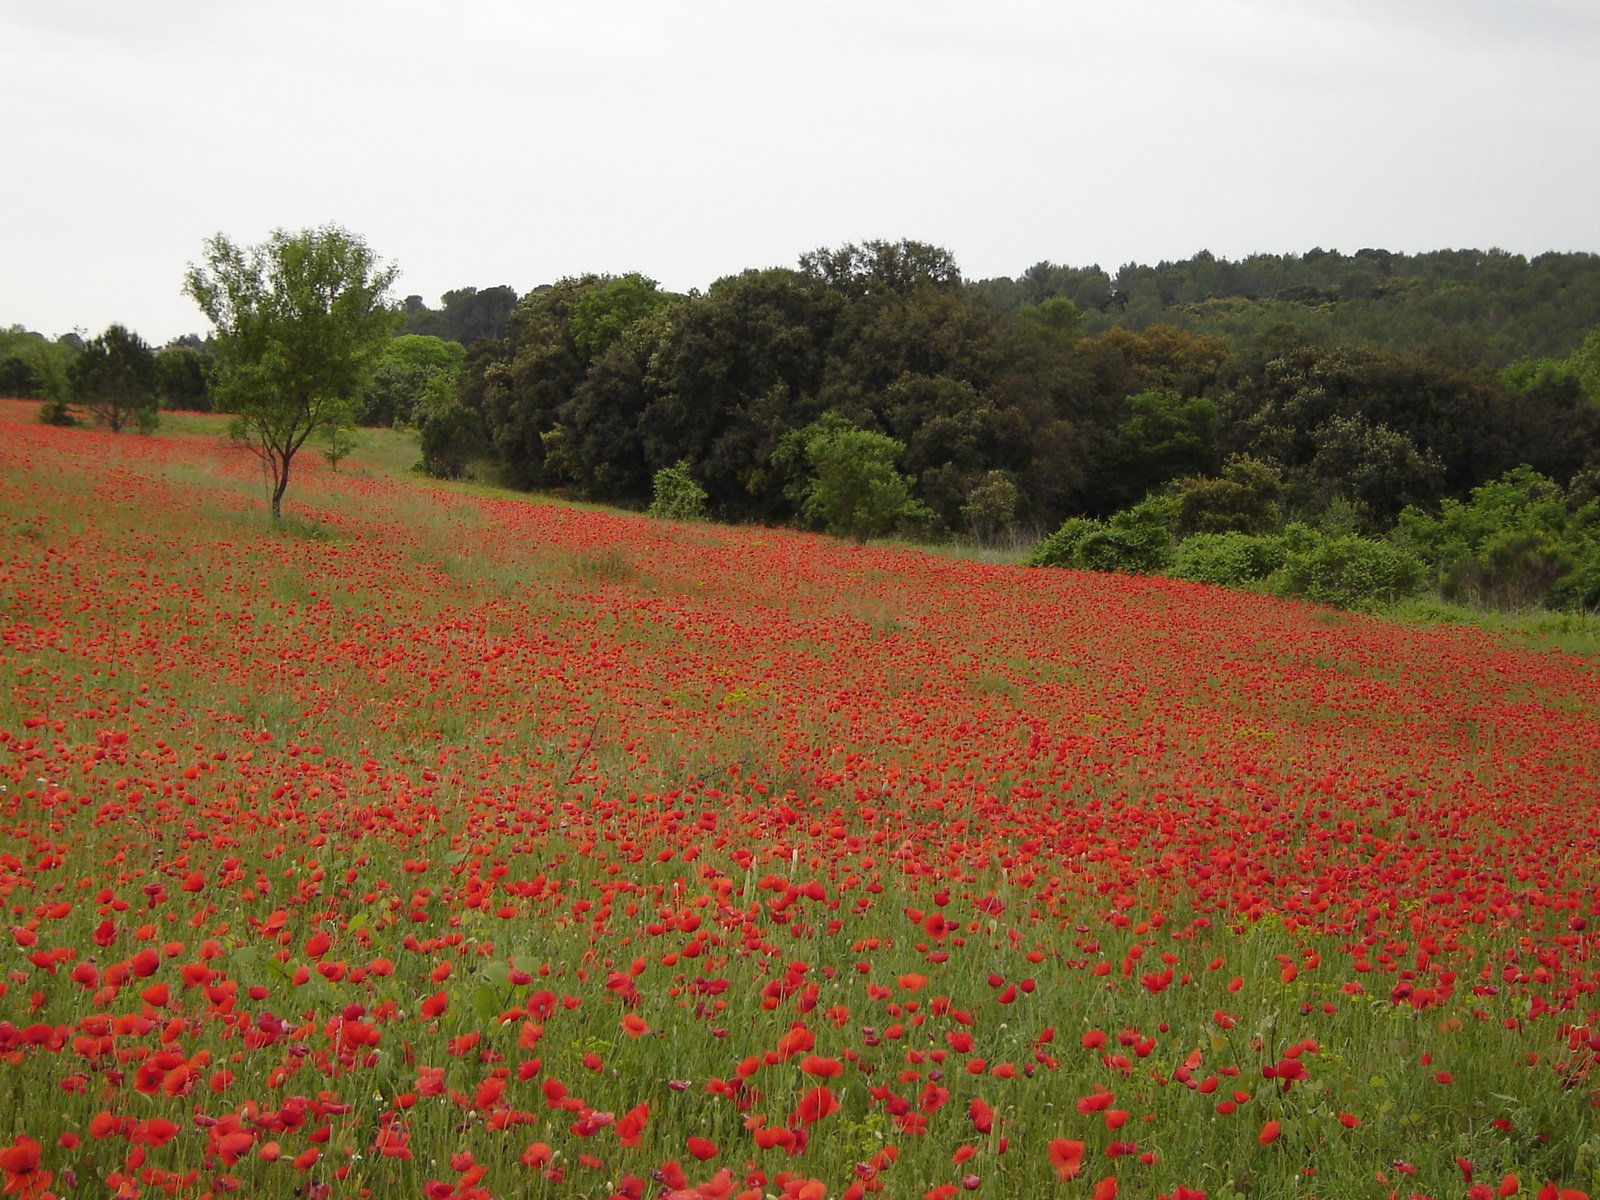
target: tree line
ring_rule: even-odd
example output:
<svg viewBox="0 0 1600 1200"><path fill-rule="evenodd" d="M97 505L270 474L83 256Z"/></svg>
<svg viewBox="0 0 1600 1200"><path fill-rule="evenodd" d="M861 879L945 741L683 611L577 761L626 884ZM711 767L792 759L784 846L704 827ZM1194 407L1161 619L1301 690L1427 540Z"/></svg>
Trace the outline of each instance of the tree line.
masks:
<svg viewBox="0 0 1600 1200"><path fill-rule="evenodd" d="M433 310L414 295L395 306L383 292L394 273L358 281L376 320L320 423L394 425L418 431L424 469L662 512L809 525L859 537L886 532L992 541L1067 529L1071 564L1164 570L1135 547L1161 542L1168 557L1187 537L1272 536L1290 525L1366 538L1389 537L1407 512L1441 511L1519 468L1576 497L1600 462L1600 256L1458 251L1409 256L1370 250L1219 260L1210 255L1116 272L1038 264L1015 279L966 281L949 251L923 243L876 241L804 253L795 267L744 271L682 296L639 274L566 278L519 297L508 287L455 289ZM0 377L82 400L112 390L180 394L144 367L111 370L146 356L199 382L184 394L237 407L250 355L225 321L212 339L189 338L155 353L120 326L76 346L13 330L0 341ZM278 250L328 234L311 230ZM121 416L95 411L115 429Z"/></svg>
<svg viewBox="0 0 1600 1200"><path fill-rule="evenodd" d="M1277 472L1282 510L1301 517L1336 507L1367 533L1388 527L1404 507L1465 498L1471 488L1522 464L1562 483L1600 462L1600 341L1586 332L1600 321L1600 297L1563 318L1567 343L1535 338L1521 348L1554 349L1554 356L1522 355L1505 363L1462 352L1461 338L1391 347L1360 340L1327 344L1301 323L1284 321L1232 338L1167 322L1100 328L1070 294L1043 294L1010 307L995 302L995 281L967 284L947 251L915 242L873 242L804 254L796 268L749 271L717 281L704 294L672 295L642 275L573 277L533 290L510 314L506 337L480 340L467 350L454 402L421 414L426 462L440 474L487 468L511 484L643 508L651 500L656 472L681 463L706 494L708 511L724 520L805 521L796 475L805 465L781 448L824 419L890 439L916 509L905 509L912 533L978 535L972 501L1003 479L1016 490L1010 524L1045 530L1071 515L1106 516L1182 479L1218 476L1230 462L1249 457ZM991 506L979 504L977 523L994 528ZM1584 278L1600 281L1600 259Z"/></svg>

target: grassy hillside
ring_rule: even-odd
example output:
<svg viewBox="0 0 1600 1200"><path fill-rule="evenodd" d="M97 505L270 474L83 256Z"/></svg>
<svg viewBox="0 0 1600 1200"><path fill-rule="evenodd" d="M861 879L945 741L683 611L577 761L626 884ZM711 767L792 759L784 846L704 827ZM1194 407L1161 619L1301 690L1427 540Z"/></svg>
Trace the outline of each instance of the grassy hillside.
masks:
<svg viewBox="0 0 1600 1200"><path fill-rule="evenodd" d="M0 1034L0 1170L24 1194L567 1196L1231 1196L1522 1195L1595 1187L1596 902L1600 679L1588 659L1515 649L1479 630L1410 626L1179 582L1021 569L771 530L689 526L435 487L396 475L374 441L335 472L302 455L282 528L266 523L254 460L193 425L156 439L46 428L22 405L0 405L0 887L8 909Z"/></svg>

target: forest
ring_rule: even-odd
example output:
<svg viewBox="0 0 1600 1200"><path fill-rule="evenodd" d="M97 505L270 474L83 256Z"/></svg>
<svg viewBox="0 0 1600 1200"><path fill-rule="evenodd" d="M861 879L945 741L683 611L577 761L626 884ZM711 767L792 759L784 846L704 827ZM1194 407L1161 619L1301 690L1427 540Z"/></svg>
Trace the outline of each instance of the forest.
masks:
<svg viewBox="0 0 1600 1200"><path fill-rule="evenodd" d="M1495 605L1596 606L1600 590L1600 255L1579 253L1324 251L1223 260L1203 251L1187 260L1106 270L1039 263L1015 277L968 281L948 250L915 241L874 241L803 253L795 267L750 270L674 295L640 273L559 279L520 296L508 286L453 290L436 309L407 296L354 420L417 430L425 471L673 515L826 528L835 533L1027 546L1037 564L1170 574L1234 584L1266 583L1340 603L1428 588ZM0 393L47 396L94 383L82 359L106 340L52 343L16 328L0 336ZM175 407L205 407L206 343L191 337L150 354L149 394Z"/></svg>

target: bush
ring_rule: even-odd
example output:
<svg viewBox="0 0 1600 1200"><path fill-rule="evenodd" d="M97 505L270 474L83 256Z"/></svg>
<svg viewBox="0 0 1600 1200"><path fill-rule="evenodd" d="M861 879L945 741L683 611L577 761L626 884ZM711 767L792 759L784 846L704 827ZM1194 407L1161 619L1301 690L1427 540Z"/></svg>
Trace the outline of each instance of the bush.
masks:
<svg viewBox="0 0 1600 1200"><path fill-rule="evenodd" d="M1151 574L1163 572L1172 560L1172 530L1177 504L1172 497L1151 497L1102 521L1085 518L1070 519L1037 546L1028 559L1030 566L1054 566L1130 574Z"/></svg>
<svg viewBox="0 0 1600 1200"><path fill-rule="evenodd" d="M422 409L418 432L422 457L421 466L425 474L442 479L457 479L463 476L469 463L487 454L488 442L477 414L453 400L438 407Z"/></svg>
<svg viewBox="0 0 1600 1200"><path fill-rule="evenodd" d="M1283 538L1231 532L1216 534L1197 534L1186 539L1177 547L1168 573L1177 578L1232 587L1238 587L1265 579L1284 564L1288 551Z"/></svg>
<svg viewBox="0 0 1600 1200"><path fill-rule="evenodd" d="M1015 484L1003 471L991 470L973 487L960 511L971 535L981 544L991 544L1003 536L1012 526L1019 494Z"/></svg>
<svg viewBox="0 0 1600 1200"><path fill-rule="evenodd" d="M1593 612L1600 611L1600 544L1590 543L1585 548L1585 553L1577 559L1573 568L1553 588L1549 597L1549 603L1556 608Z"/></svg>
<svg viewBox="0 0 1600 1200"><path fill-rule="evenodd" d="M1054 567L1069 568L1079 566L1077 551L1081 542L1095 532L1104 529L1103 522L1090 518L1068 518L1056 531L1040 541L1032 550L1026 564L1031 567Z"/></svg>
<svg viewBox="0 0 1600 1200"><path fill-rule="evenodd" d="M1348 535L1328 538L1316 538L1304 548L1291 550L1271 581L1275 591L1338 607L1354 608L1393 601L1417 592L1425 574L1424 564L1412 554L1383 542Z"/></svg>
<svg viewBox="0 0 1600 1200"><path fill-rule="evenodd" d="M1572 553L1546 531L1529 529L1506 529L1488 538L1477 552L1454 563L1441 582L1441 593L1447 601L1467 600L1503 610L1543 605L1576 563Z"/></svg>
<svg viewBox="0 0 1600 1200"><path fill-rule="evenodd" d="M1274 464L1239 454L1229 459L1217 478L1197 477L1182 480L1174 485L1179 503L1177 527L1180 532L1217 534L1235 531L1250 534L1261 534L1270 531L1279 521L1278 499L1282 489L1281 470Z"/></svg>
<svg viewBox="0 0 1600 1200"><path fill-rule="evenodd" d="M647 516L676 521L704 521L707 516L706 508L707 492L691 477L688 460L681 460L673 466L658 470L653 476L653 500L647 511Z"/></svg>
<svg viewBox="0 0 1600 1200"><path fill-rule="evenodd" d="M828 533L864 543L870 537L928 518L928 510L912 495L910 481L896 469L896 462L905 450L905 444L885 435L861 428L837 413L829 412L807 427L787 433L773 454L774 466L785 470L801 464L810 469L810 476L797 481L789 494L806 520L822 525Z"/></svg>

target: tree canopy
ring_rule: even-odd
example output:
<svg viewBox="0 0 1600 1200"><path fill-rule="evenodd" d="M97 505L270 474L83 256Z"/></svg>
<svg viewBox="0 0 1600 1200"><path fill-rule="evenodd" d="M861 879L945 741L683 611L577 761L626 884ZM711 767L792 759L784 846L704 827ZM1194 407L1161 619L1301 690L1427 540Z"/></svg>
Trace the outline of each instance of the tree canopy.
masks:
<svg viewBox="0 0 1600 1200"><path fill-rule="evenodd" d="M278 519L294 456L313 433L330 426L353 423L356 405L370 377L375 359L401 320L387 298L398 268L378 260L360 237L333 225L291 233L278 229L262 244L241 249L220 233L206 242L202 264L189 267L184 288L216 327L217 391L223 408L235 414L234 433L262 459L271 477L271 513Z"/></svg>
<svg viewBox="0 0 1600 1200"><path fill-rule="evenodd" d="M144 340L121 325L113 324L103 333L87 343L70 365L69 374L76 403L112 432L119 433L132 420L143 432L154 428L159 414L158 392L160 380L155 354Z"/></svg>

